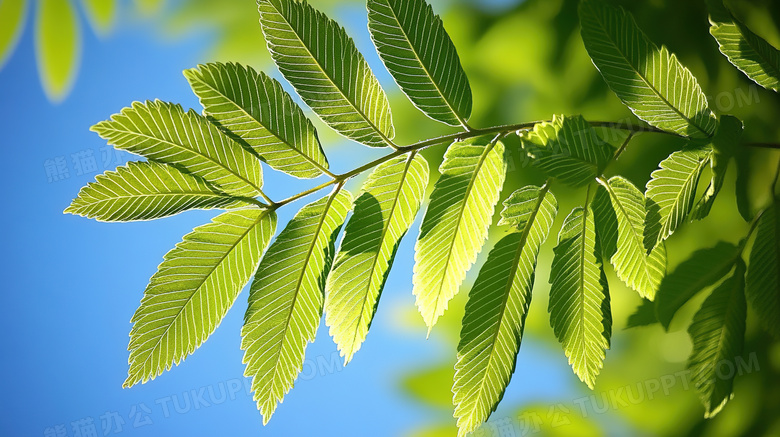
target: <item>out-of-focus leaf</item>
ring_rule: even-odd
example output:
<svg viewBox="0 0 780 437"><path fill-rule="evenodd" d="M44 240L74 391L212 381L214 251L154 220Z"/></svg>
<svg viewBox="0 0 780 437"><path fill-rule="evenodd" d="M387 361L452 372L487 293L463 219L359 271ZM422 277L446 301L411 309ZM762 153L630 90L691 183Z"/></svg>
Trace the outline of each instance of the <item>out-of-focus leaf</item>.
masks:
<svg viewBox="0 0 780 437"><path fill-rule="evenodd" d="M143 15L149 16L154 14L160 11L165 3L165 0L133 0L137 10Z"/></svg>
<svg viewBox="0 0 780 437"><path fill-rule="evenodd" d="M770 333L780 340L780 214L778 214L778 207L780 200L776 200L771 206L764 211L758 222L755 241L750 253L746 287L747 295L762 324Z"/></svg>
<svg viewBox="0 0 780 437"><path fill-rule="evenodd" d="M27 12L28 0L3 0L0 4L0 71L13 52L20 39L25 24Z"/></svg>
<svg viewBox="0 0 780 437"><path fill-rule="evenodd" d="M745 264L739 257L734 273L712 292L695 315L692 323L688 330L693 342L693 351L687 366L692 371L691 380L705 408L705 418L714 417L732 396L733 381L736 371L723 371L723 363L731 363L732 369L736 358L742 355L746 325L747 305L745 298Z"/></svg>
<svg viewBox="0 0 780 437"><path fill-rule="evenodd" d="M631 328L651 325L658 322L656 315L655 306L656 306L655 302L647 299L642 299L641 303L629 317L626 326L627 328Z"/></svg>
<svg viewBox="0 0 780 437"><path fill-rule="evenodd" d="M81 30L77 12L71 1L67 0L39 0L35 28L35 44L39 75L45 92L51 102L61 102L71 90L76 77L80 61L81 43Z"/></svg>
<svg viewBox="0 0 780 437"><path fill-rule="evenodd" d="M97 35L103 35L107 34L112 30L115 23L117 8L117 0L81 0L84 9L91 26Z"/></svg>
<svg viewBox="0 0 780 437"><path fill-rule="evenodd" d="M692 214L692 218L700 220L708 216L715 199L723 185L730 160L737 152L743 129L743 122L736 117L728 115L724 115L720 119L717 131L712 142L712 153L710 157L710 162L712 174L710 183L707 190L697 204Z"/></svg>
<svg viewBox="0 0 780 437"><path fill-rule="evenodd" d="M731 243L719 242L716 246L696 251L689 258L678 265L676 269L662 280L656 298L656 313L661 324L667 329L677 311L701 290L717 282L730 272L739 254L739 248Z"/></svg>

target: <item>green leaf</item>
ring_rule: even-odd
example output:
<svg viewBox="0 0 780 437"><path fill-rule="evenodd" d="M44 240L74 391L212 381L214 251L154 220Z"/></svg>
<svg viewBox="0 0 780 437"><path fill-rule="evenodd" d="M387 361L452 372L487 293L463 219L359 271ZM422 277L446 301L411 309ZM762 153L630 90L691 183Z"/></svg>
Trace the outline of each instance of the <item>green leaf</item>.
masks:
<svg viewBox="0 0 780 437"><path fill-rule="evenodd" d="M254 69L237 64L210 63L183 72L204 108L206 115L228 133L237 136L249 146L267 163L274 168L296 177L311 178L321 175L329 166L319 141L315 128L279 82Z"/></svg>
<svg viewBox="0 0 780 437"><path fill-rule="evenodd" d="M166 0L133 0L137 10L144 16L149 16L158 13L162 8Z"/></svg>
<svg viewBox="0 0 780 437"><path fill-rule="evenodd" d="M747 275L747 295L762 324L768 332L780 339L780 268L780 214L778 214L778 200L762 213L757 225L757 234L750 254Z"/></svg>
<svg viewBox="0 0 780 437"><path fill-rule="evenodd" d="M115 171L110 171L96 177L96 181L82 188L78 196L64 212L104 221L125 221L150 220L170 216L191 209L229 208L248 205L244 201L230 196L209 185L199 178L182 172L169 165L155 162L131 162L125 167L120 167Z"/></svg>
<svg viewBox="0 0 780 437"><path fill-rule="evenodd" d="M532 290L539 246L544 242L555 219L557 204L555 197L544 188L528 186L513 193L505 203L503 220L517 229L499 240L489 254L470 293L463 319L453 386L455 412L460 436L471 432L487 419L496 408L505 391L514 370Z"/></svg>
<svg viewBox="0 0 780 437"><path fill-rule="evenodd" d="M601 0L585 0L580 3L579 12L583 40L587 51L609 87L637 117L658 128L684 136L696 138L706 138L714 135L717 124L706 98L694 76L663 46L659 49L637 26L632 16L620 8L609 6Z"/></svg>
<svg viewBox="0 0 780 437"><path fill-rule="evenodd" d="M366 61L344 29L340 25L312 7L306 1L280 0L258 0L262 28L271 54L280 71L293 86L301 97L321 119L342 135L361 143L374 147L387 146L394 135L390 107L385 94Z"/></svg>
<svg viewBox="0 0 780 437"><path fill-rule="evenodd" d="M214 218L213 222L196 228L169 252L148 285L140 305L131 320L134 324L128 348L130 352L128 377L123 385L127 387L152 379L181 361L203 343L216 328L253 273L276 228L276 216L273 211L255 208L247 208L226 212Z"/></svg>
<svg viewBox="0 0 780 437"><path fill-rule="evenodd" d="M739 248L730 243L719 242L716 246L696 251L686 260L679 264L677 268L662 280L656 298L656 311L658 319L667 331L674 316L678 310L701 290L716 283L731 271L740 252Z"/></svg>
<svg viewBox="0 0 780 437"><path fill-rule="evenodd" d="M326 284L325 313L330 332L347 364L365 339L375 312L399 243L412 224L423 200L428 182L428 164L422 156L412 153L383 163L374 170L363 185L361 193L355 202L353 215L346 225L345 234Z"/></svg>
<svg viewBox="0 0 780 437"><path fill-rule="evenodd" d="M551 269L549 307L551 325L557 338L562 345L575 374L592 389L605 357L605 351L610 345L612 322L608 285L602 266L597 255L599 250L596 238L592 210L579 207L573 210L565 220L559 234Z"/></svg>
<svg viewBox="0 0 780 437"><path fill-rule="evenodd" d="M750 30L744 23L734 17L721 0L708 0L707 4L710 11L709 20L711 24L710 32L717 41L721 52L728 58L730 62L756 83L768 89L780 92L780 51Z"/></svg>
<svg viewBox="0 0 780 437"><path fill-rule="evenodd" d="M117 0L81 0L84 10L93 30L99 35L106 35L111 31L114 25L117 11Z"/></svg>
<svg viewBox="0 0 780 437"><path fill-rule="evenodd" d="M80 61L81 43L81 29L77 12L71 1L67 0L42 0L38 3L35 27L35 44L38 69L43 87L48 99L55 103L62 101L70 91L75 81Z"/></svg>
<svg viewBox="0 0 780 437"><path fill-rule="evenodd" d="M646 299L642 299L642 303L637 308L634 313L631 314L628 319L626 328L630 328L648 326L657 323L658 321L655 310L656 305L653 301Z"/></svg>
<svg viewBox="0 0 780 437"><path fill-rule="evenodd" d="M14 51L19 41L25 26L28 6L27 0L17 0L13 1L4 1L0 2L0 71Z"/></svg>
<svg viewBox="0 0 780 437"><path fill-rule="evenodd" d="M698 183L703 170L709 161L712 151L707 147L690 146L673 153L661 162L658 169L652 172L651 177L647 184L646 189L648 212L648 240L654 243L659 243L665 240L681 225L685 222L694 205Z"/></svg>
<svg viewBox="0 0 780 437"><path fill-rule="evenodd" d="M463 69L455 47L445 29L441 20L425 0L368 0L369 31L380 56L398 85L416 107L432 119L454 126L462 125L471 116L472 96L468 79Z"/></svg>
<svg viewBox="0 0 780 437"><path fill-rule="evenodd" d="M523 133L519 136L524 150L534 160L534 164L551 176L575 187L583 186L593 181L601 172L612 157L612 148L600 139L588 122L580 116L562 116L554 115L552 122L537 123L532 131Z"/></svg>
<svg viewBox="0 0 780 437"><path fill-rule="evenodd" d="M322 313L325 280L330 268L334 251L334 243L352 203L352 197L345 189L337 190L330 195L302 208L279 235L262 260L250 289L249 304L245 317L241 347L244 351L245 375L251 377L255 400L265 423L269 421L277 406L292 386L303 365L305 348L308 342L313 342Z"/></svg>
<svg viewBox="0 0 780 437"><path fill-rule="evenodd" d="M503 143L484 136L451 144L439 169L441 177L437 180L421 225L421 229L415 248L415 263L413 281L417 307L430 331L438 318L446 309L449 301L456 293L468 270L475 260L487 237L493 214L505 178L506 168Z"/></svg>
<svg viewBox="0 0 780 437"><path fill-rule="evenodd" d="M692 215L694 219L704 219L709 213L716 197L723 185L730 160L736 155L739 147L739 141L741 137L743 129L743 122L736 117L728 115L721 116L717 132L712 142L712 147L713 151L710 157L711 170L712 174L711 180L707 190L697 204Z"/></svg>
<svg viewBox="0 0 780 437"><path fill-rule="evenodd" d="M618 223L616 214L613 208L609 193L604 186L599 185L591 205L594 215L596 233L601 251L602 259L608 262L617 251L618 235Z"/></svg>
<svg viewBox="0 0 780 437"><path fill-rule="evenodd" d="M181 106L159 101L148 101L144 103L135 102L131 107L123 109L121 113L112 116L111 120L100 122L91 129L117 148L157 161L176 166L185 171L201 177L210 183L215 184L227 193L235 196L256 197L262 190L262 170L259 160L205 119L191 110L185 113Z"/></svg>
<svg viewBox="0 0 780 437"><path fill-rule="evenodd" d="M741 258L737 258L736 268L733 275L726 280L712 292L695 315L692 323L688 330L693 342L693 351L687 365L692 373L692 381L705 408L705 418L710 418L716 415L732 396L733 381L736 371L723 371L723 363L730 363L732 369L736 358L742 354L746 326L747 306L745 298L745 266Z"/></svg>
<svg viewBox="0 0 780 437"><path fill-rule="evenodd" d="M615 176L608 181L599 180L608 191L618 225L618 234L616 250L610 261L613 265L618 277L643 297L652 300L666 270L666 254L665 245L661 243L655 246L646 247L644 238L646 213L644 196L632 183L619 176Z"/></svg>

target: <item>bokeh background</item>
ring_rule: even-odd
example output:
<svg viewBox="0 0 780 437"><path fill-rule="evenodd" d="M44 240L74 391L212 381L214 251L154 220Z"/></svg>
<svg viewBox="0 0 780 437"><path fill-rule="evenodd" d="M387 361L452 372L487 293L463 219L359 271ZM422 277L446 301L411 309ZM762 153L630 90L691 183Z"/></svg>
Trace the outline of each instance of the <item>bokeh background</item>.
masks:
<svg viewBox="0 0 780 437"><path fill-rule="evenodd" d="M247 297L243 293L213 336L184 363L145 385L121 389L126 372L129 320L164 253L194 227L214 214L194 211L151 223L105 224L61 214L82 185L134 157L108 148L88 127L135 101L158 98L200 108L180 72L205 61L244 62L280 78L266 52L253 0L0 0L0 108L3 200L2 229L4 297L0 310L0 436L199 436L243 435L455 436L450 390L463 305L477 265L429 339L410 292L416 224L401 245L368 340L346 369L323 325L308 352L303 372L269 424L264 427L243 379L239 333ZM735 397L715 419L707 421L683 369L692 345L685 330L703 295L687 305L666 334L659 326L626 329L626 322L641 300L609 272L615 320L612 347L592 393L573 374L547 322L548 276L554 238L541 249L535 289L515 375L498 409L478 433L487 436L780 436L780 346L772 343L749 314L744 370L735 383ZM550 118L553 113L580 114L591 120L633 120L630 113L606 87L589 60L579 37L575 0L431 0L456 44L474 92L474 127ZM704 1L622 2L654 41L669 46L698 78L716 112L734 114L745 120L747 140L780 142L780 97L751 83L722 57L709 33ZM400 145L453 131L424 118L402 95L375 54L367 31L365 6L361 1L311 0L313 4L341 22L356 41L390 96ZM738 242L748 229L734 203L735 168L730 169L726 186L707 220L681 228L668 243L670 271L693 251L723 241ZM642 187L659 161L684 144L667 136L641 134L612 169ZM759 208L770 196L767 181L778 162L776 150L743 150L737 163L744 168L752 207ZM780 47L780 3L769 0L738 1L736 10L758 34ZM316 122L333 170L343 172L382 154L343 139ZM513 153L504 197L524 184L542 182L542 176ZM266 171L266 187L279 199L311 184ZM554 186L561 208L558 223L585 193ZM441 161L443 145L424 152L433 167ZM280 222L294 215L294 206L281 212Z"/></svg>

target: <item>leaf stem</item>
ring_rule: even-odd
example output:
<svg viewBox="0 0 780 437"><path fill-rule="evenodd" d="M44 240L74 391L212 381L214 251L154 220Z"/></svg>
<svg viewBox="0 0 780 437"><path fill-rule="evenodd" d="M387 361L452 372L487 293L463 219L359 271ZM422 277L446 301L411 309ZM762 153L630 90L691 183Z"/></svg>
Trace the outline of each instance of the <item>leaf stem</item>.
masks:
<svg viewBox="0 0 780 437"><path fill-rule="evenodd" d="M534 121L521 123L502 125L481 129L473 129L417 142L407 146L396 146L388 139L388 143L396 150L343 174L334 175L332 179L281 201L271 203L271 207L275 209L332 185L344 182L349 179L389 160L411 151L418 151L441 144L454 142L486 135L495 135L499 137L518 131L530 129L537 124L546 121ZM678 134L667 132L651 126L620 122L613 122L596 121L590 122L591 126L628 131L632 136L641 132L660 133L680 137Z"/></svg>

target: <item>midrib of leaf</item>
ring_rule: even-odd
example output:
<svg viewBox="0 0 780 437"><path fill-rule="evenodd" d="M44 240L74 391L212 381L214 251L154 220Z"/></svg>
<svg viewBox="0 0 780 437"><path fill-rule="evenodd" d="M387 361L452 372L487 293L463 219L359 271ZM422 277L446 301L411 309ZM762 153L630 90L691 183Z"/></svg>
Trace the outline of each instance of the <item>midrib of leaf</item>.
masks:
<svg viewBox="0 0 780 437"><path fill-rule="evenodd" d="M168 325L151 350L154 351L159 347L161 341L167 334L172 326L178 321L181 314L184 310L191 302L195 295L201 291L203 285L213 272L215 270L220 267L226 258L231 254L235 247L242 243L244 239L267 214L268 210L264 210L257 218L252 225L247 227L247 228L230 248L220 258L213 269L201 280L195 290L186 300L186 301L177 312L172 321ZM151 352L141 364L145 364L155 355Z"/></svg>
<svg viewBox="0 0 780 437"><path fill-rule="evenodd" d="M382 139L385 143L393 148L396 148L393 142L368 118L365 113L354 105L350 98L346 96L339 86L337 86L333 78L328 75L312 52L300 37L297 32L293 30L293 33L297 40L309 55L319 70L330 82L333 86L344 99L369 125ZM267 3L274 8L285 23L292 29L294 29L291 23L287 19L282 12L277 9L271 2ZM333 25L338 26L338 24Z"/></svg>
<svg viewBox="0 0 780 437"><path fill-rule="evenodd" d="M606 34L615 50L619 53L630 67L653 92L659 98L680 117L685 120L691 125L704 134L704 136L708 138L713 136L707 132L682 113L663 96L655 87L650 84L645 76L641 72L637 70L626 55L613 41L608 32L603 32ZM593 14L603 29L608 29L597 14Z"/></svg>
<svg viewBox="0 0 780 437"><path fill-rule="evenodd" d="M499 315L499 327L495 331L491 344L486 369L490 369L494 355L494 352L504 315L506 311L507 304L516 273L519 266L519 262L526 245L528 236L533 226L538 213L549 189L546 183L540 191L540 193L533 211L529 217L524 228L514 257L509 276L510 279L505 290ZM481 378L479 394L483 392L486 378Z"/></svg>
<svg viewBox="0 0 780 437"><path fill-rule="evenodd" d="M389 8L398 25L399 28L415 57L421 66L426 75L430 80L436 90L442 98L448 108L465 129L468 127L465 121L454 109L436 82L426 66L420 58L406 31L402 25L400 20L392 6L389 7Z"/></svg>
<svg viewBox="0 0 780 437"><path fill-rule="evenodd" d="M388 217L387 225L383 229L380 239L380 251L384 244L384 240L388 230L389 230L392 218L398 204L398 200L403 189L405 180L408 174L409 169L417 152L413 150L406 162L402 177L395 195ZM370 291L374 278L374 273L379 256L378 255L373 258L370 270L369 282L365 290ZM366 299L361 299L361 306L356 326L359 327L364 316L364 311L366 303ZM351 343L353 349L358 333L358 329L355 329L353 333L353 339Z"/></svg>
<svg viewBox="0 0 780 437"><path fill-rule="evenodd" d="M105 131L110 131L137 136L163 143L179 148L184 148L188 151L205 159L226 170L248 184L252 188L256 189L259 193L263 193L262 189L258 187L252 182L239 173L237 173L223 164L204 154L194 149L186 148L179 144L143 133L126 130L122 130L114 128L106 128Z"/></svg>
<svg viewBox="0 0 780 437"><path fill-rule="evenodd" d="M489 153L494 147L498 140L498 137L497 137L487 145L481 156L466 188L464 201L459 208L459 212L455 227L453 234L452 232L453 237L451 241L454 242L460 229L460 226L463 221L463 213L468 202L468 199L474 184ZM441 295L441 291L447 276L451 264L450 261L452 257L452 250L447 252L445 264L445 271L441 278L439 285L437 289L436 303L433 314L437 314ZM433 327L430 325L428 335Z"/></svg>
<svg viewBox="0 0 780 437"><path fill-rule="evenodd" d="M611 197L617 200L616 202L628 225L631 230L631 233L641 252L641 258L642 264L646 277L650 277L651 275L648 269L648 264L646 258L643 236L637 235L636 231L627 212L607 181L602 178L596 180L607 189Z"/></svg>
<svg viewBox="0 0 780 437"><path fill-rule="evenodd" d="M318 162L314 160L284 139L279 134L250 114L241 106L233 103L233 102L230 98L213 86L205 81L202 80L198 81L206 86L214 92L233 104L234 107L251 119L255 121L265 129L272 133L276 138L290 149L294 151L321 171L322 173L327 174L328 170L321 166Z"/></svg>
<svg viewBox="0 0 780 437"><path fill-rule="evenodd" d="M578 310L580 321L580 327L585 326L587 322L586 323L585 307L586 303L585 292L585 266L586 246L587 244L586 237L588 216L591 212L586 201L586 205L583 209L583 217L581 231L580 258L580 262L578 270L579 276L579 291L580 303ZM580 354L584 355L586 351L585 341L576 341L580 346ZM584 336L585 334L584 329L578 328L577 330ZM590 198L590 185L586 197Z"/></svg>
<svg viewBox="0 0 780 437"><path fill-rule="evenodd" d="M761 67L764 68L764 65L769 65L774 71L776 77L780 78L780 70L778 70L774 61L766 57L764 49L759 46L761 45L754 45L752 39L760 39L759 35L754 35L754 38L748 38L743 30L744 24L732 15L732 21L741 36L743 41L747 42L748 46L763 60ZM729 25L719 23L719 27ZM751 30L745 29L749 32Z"/></svg>
<svg viewBox="0 0 780 437"><path fill-rule="evenodd" d="M341 189L343 185L338 185L336 189L329 196L321 214L314 233L314 238L308 248L303 264L303 268L296 281L295 293L290 306L290 310L285 319L283 337L275 354L272 378L270 379L272 387L277 378L279 357L288 338L287 334L297 299L300 293L300 289L302 281L305 275L306 269L316 244L325 219L332 203Z"/></svg>

